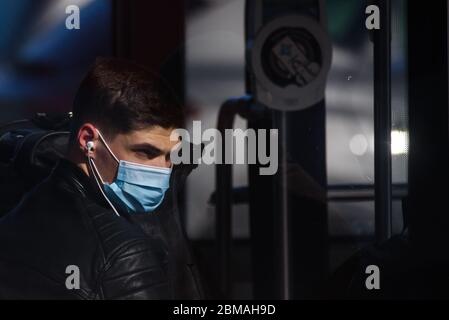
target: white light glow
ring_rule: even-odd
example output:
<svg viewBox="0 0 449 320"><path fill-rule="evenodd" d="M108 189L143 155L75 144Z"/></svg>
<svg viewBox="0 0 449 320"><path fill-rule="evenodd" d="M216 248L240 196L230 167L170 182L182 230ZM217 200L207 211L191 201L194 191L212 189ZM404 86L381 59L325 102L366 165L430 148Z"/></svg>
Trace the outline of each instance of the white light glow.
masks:
<svg viewBox="0 0 449 320"><path fill-rule="evenodd" d="M365 154L367 152L368 148L368 142L365 136L361 134L356 134L358 135L353 136L351 140L350 139L349 147L352 153L357 156L361 156Z"/></svg>
<svg viewBox="0 0 449 320"><path fill-rule="evenodd" d="M408 140L408 132L406 131L401 131L395 130L391 132L391 151L392 155L400 155L407 154L408 152L409 141Z"/></svg>

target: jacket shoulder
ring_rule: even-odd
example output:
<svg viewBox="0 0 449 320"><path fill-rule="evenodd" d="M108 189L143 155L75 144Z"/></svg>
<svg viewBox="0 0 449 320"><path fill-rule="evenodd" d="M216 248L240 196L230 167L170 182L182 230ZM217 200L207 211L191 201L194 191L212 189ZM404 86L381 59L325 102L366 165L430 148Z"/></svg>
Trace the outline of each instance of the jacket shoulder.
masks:
<svg viewBox="0 0 449 320"><path fill-rule="evenodd" d="M153 247L155 251L165 252L166 247L162 240L154 237L150 237L144 233L142 229L137 225L123 217L118 216L110 209L104 208L94 204L90 204L85 206L92 224L92 226L100 245L104 255L105 262L111 259L115 256L127 250L132 250L133 247L143 245Z"/></svg>

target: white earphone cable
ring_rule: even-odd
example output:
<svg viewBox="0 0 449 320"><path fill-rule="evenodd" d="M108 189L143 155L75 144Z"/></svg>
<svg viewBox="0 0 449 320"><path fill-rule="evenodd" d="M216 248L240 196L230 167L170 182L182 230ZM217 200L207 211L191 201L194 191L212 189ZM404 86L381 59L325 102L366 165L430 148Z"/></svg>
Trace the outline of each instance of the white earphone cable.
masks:
<svg viewBox="0 0 449 320"><path fill-rule="evenodd" d="M120 161L115 155L112 151L109 146L106 142L99 130L96 130L99 136L103 143L106 147L108 151L111 155L117 162L118 163L120 163Z"/></svg>
<svg viewBox="0 0 449 320"><path fill-rule="evenodd" d="M105 199L111 207L115 213L116 215L120 217L120 215L114 206L108 198L104 192L102 186L98 180L97 176L101 179L102 183L104 183L102 178L92 158L88 155L87 157L88 159L88 163L93 174L95 180L100 191Z"/></svg>

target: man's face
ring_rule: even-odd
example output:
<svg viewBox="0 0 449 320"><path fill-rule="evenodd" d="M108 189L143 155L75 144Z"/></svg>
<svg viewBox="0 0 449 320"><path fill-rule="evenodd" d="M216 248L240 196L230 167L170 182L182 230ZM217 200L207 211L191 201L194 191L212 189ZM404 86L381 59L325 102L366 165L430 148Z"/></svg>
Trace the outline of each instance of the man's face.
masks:
<svg viewBox="0 0 449 320"><path fill-rule="evenodd" d="M126 134L116 134L112 139L108 140L108 137L104 137L111 150L118 159L145 165L167 168L171 166L170 155L172 148L176 145L177 141L170 141L170 137L174 128L166 129L158 126L154 126L146 129L136 130ZM111 183L115 178L117 172L118 164L109 152L104 144L100 140L97 142L98 148L96 149L95 160L102 176L104 182Z"/></svg>

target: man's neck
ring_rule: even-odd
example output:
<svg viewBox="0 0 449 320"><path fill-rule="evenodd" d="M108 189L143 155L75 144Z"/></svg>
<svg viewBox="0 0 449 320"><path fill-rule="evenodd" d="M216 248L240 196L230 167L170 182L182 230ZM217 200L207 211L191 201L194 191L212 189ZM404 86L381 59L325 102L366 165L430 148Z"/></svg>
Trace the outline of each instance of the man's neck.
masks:
<svg viewBox="0 0 449 320"><path fill-rule="evenodd" d="M86 160L84 156L82 157L77 153L72 150L71 150L65 158L69 161L71 162L81 169L86 175L86 176L90 177L89 170L87 165Z"/></svg>

